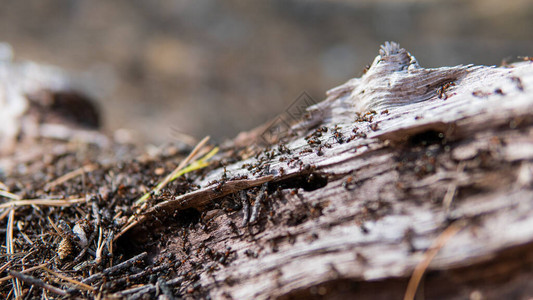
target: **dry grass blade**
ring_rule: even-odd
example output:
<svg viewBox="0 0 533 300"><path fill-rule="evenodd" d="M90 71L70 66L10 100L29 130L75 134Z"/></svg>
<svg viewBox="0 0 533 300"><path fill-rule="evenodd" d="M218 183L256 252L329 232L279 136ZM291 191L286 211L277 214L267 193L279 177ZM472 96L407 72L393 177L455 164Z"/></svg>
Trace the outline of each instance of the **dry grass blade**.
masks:
<svg viewBox="0 0 533 300"><path fill-rule="evenodd" d="M14 260L15 259L12 259L10 260L5 263L0 268L0 273L2 272L11 265Z"/></svg>
<svg viewBox="0 0 533 300"><path fill-rule="evenodd" d="M121 231L115 235L114 240L114 241L118 240L121 236L132 228L139 224L140 220L138 219L131 222L121 229Z"/></svg>
<svg viewBox="0 0 533 300"><path fill-rule="evenodd" d="M10 210L12 209L8 208L3 211L2 212L0 215L0 221L1 221L5 218L7 217L10 212Z"/></svg>
<svg viewBox="0 0 533 300"><path fill-rule="evenodd" d="M171 173L166 176L164 180L157 185L150 193L147 193L135 201L134 205L137 206L142 205L136 209L136 214L131 216L130 216L126 224L114 238L113 241L117 239L130 229L138 224L140 220L135 220L135 216L139 214L147 207L145 201L152 195L157 195L166 185L185 173L193 171L208 166L206 161L216 154L218 150L217 146L206 154L207 151L202 151L202 149L208 141L210 137L208 136L201 140L191 152ZM195 157L203 155L203 157L187 166Z"/></svg>
<svg viewBox="0 0 533 300"><path fill-rule="evenodd" d="M36 205L49 206L69 206L87 201L85 197L82 198L78 198L62 200L52 199L39 199L23 200L19 200L11 201L1 204L0 203L0 208L4 208L18 206Z"/></svg>
<svg viewBox="0 0 533 300"><path fill-rule="evenodd" d="M63 234L62 232L57 226L51 219L48 215L47 217L47 221L48 220L52 227L56 232L58 235L62 236Z"/></svg>
<svg viewBox="0 0 533 300"><path fill-rule="evenodd" d="M185 159L181 161L177 168L167 176L163 182L160 184L162 185L160 189L170 182L173 177L191 161L205 145L209 140L210 138L211 137L207 136L199 142L191 152Z"/></svg>
<svg viewBox="0 0 533 300"><path fill-rule="evenodd" d="M3 190L8 191L9 189L7 185L0 181L0 190Z"/></svg>
<svg viewBox="0 0 533 300"><path fill-rule="evenodd" d="M22 223L18 222L17 222L17 228L19 232L29 245L33 245L35 243L23 232Z"/></svg>
<svg viewBox="0 0 533 300"><path fill-rule="evenodd" d="M10 199L15 200L20 200L21 198L21 197L6 190L0 190L0 196Z"/></svg>
<svg viewBox="0 0 533 300"><path fill-rule="evenodd" d="M79 281L67 276L56 272L51 270L45 266L42 266L41 269L61 279L76 285L80 288L86 290L90 291L94 291L95 289L91 286L83 283Z"/></svg>
<svg viewBox="0 0 533 300"><path fill-rule="evenodd" d="M457 233L464 227L465 223L461 221L458 221L453 223L445 229L435 241L429 250L424 254L424 258L415 268L409 282L404 296L404 300L413 300L415 296L420 282L424 274L430 263L446 243Z"/></svg>
<svg viewBox="0 0 533 300"><path fill-rule="evenodd" d="M97 166L96 164L89 164L70 172L65 174L45 185L44 189L47 190L55 186L63 183L85 173L88 173L92 171L96 170Z"/></svg>
<svg viewBox="0 0 533 300"><path fill-rule="evenodd" d="M6 238L6 249L7 254L14 254L13 237L13 229L15 213L15 209L11 208L9 213L7 225ZM22 296L22 292L19 280L15 278L12 280L15 297L17 299Z"/></svg>
<svg viewBox="0 0 533 300"><path fill-rule="evenodd" d="M101 226L99 226L99 238L98 238L96 254L95 260L98 264L101 262L102 258L102 254L104 249L105 243L104 244L103 230Z"/></svg>
<svg viewBox="0 0 533 300"><path fill-rule="evenodd" d="M68 294L67 292L63 290L47 284L41 280L32 276L26 275L22 273L11 270L8 273L12 276L17 279L19 279L31 285L37 286L47 290L53 293L63 296L67 296ZM18 296L16 296L16 299L18 299Z"/></svg>

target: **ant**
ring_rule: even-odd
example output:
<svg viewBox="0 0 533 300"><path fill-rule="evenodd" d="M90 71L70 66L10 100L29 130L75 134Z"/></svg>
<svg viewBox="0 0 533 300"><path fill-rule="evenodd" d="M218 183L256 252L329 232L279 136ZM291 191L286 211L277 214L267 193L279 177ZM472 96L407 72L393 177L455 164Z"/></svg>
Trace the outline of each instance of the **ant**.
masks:
<svg viewBox="0 0 533 300"><path fill-rule="evenodd" d="M436 92L438 96L439 99L446 100L449 96L446 92L453 86L455 86L455 83L452 81L444 83L440 86L439 87Z"/></svg>

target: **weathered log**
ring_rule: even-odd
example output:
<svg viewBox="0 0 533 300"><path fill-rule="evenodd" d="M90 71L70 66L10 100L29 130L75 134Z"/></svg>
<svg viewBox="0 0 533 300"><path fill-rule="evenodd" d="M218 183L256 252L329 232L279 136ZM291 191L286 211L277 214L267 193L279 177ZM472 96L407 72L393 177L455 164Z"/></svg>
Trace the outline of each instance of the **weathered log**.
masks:
<svg viewBox="0 0 533 300"><path fill-rule="evenodd" d="M412 298L423 272L426 278L419 284L418 293L432 299L478 299L525 298L532 295L533 229L533 62L525 61L502 67L463 66L428 69L420 67L413 56L394 43L386 43L366 74L329 91L325 100L309 108L307 117L285 132L274 130L267 146L261 138L267 127L243 134L216 156L210 170L188 178L198 189L173 195L169 192L150 202L151 207L137 216L135 225L116 240L119 251L138 253L146 251L152 264L161 270L166 263L173 266L170 278L119 292L108 287L112 297L157 295L160 286L168 293L170 286L179 296L244 299L289 298L340 298L385 299ZM95 200L93 204L94 224L101 224L97 208L107 204ZM138 271L135 276L142 278L147 273ZM122 278L115 282L131 280Z"/></svg>
<svg viewBox="0 0 533 300"><path fill-rule="evenodd" d="M176 214L176 210L193 209L210 214L209 229L192 228L187 235L165 234L166 243L158 251L175 253L178 258L193 264L207 264L205 255L188 256L180 248L189 244L191 252L200 253L207 247L215 251L230 252L226 262L200 276L201 287L214 298L255 299L273 298L344 297L396 299L403 296L414 269L428 254L433 242L451 225L461 230L446 242L429 265L423 291L428 298L511 297L532 295L531 274L533 238L533 138L531 128L533 120L533 64L529 61L503 67L463 66L429 69L419 67L414 57L394 43L387 43L366 74L328 92L328 99L308 109L311 117L293 127L294 132L277 144L267 148L256 157L234 163L210 172L205 179L198 182L204 189L159 203L143 216L143 225L153 224L154 219ZM225 183L228 188L222 192L209 182L221 178L223 172L229 177L248 177L244 181L261 183L268 175L270 192L258 224L240 227L244 212L226 213L209 205L252 185Z"/></svg>

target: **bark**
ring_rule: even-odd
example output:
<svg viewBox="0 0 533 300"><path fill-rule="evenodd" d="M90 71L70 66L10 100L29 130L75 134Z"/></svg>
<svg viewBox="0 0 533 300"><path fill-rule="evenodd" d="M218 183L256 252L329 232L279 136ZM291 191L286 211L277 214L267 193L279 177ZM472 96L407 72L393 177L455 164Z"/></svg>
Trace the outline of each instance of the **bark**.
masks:
<svg viewBox="0 0 533 300"><path fill-rule="evenodd" d="M525 61L502 67L462 66L427 69L420 67L414 57L394 43L386 43L366 74L329 91L325 100L309 108L307 117L285 131L276 127L266 127L241 135L217 157L222 166L213 169L194 182L200 189L162 201L138 217L138 225L116 240L120 245L149 251L153 262L169 257L180 262L182 285L189 286L188 295L221 299L320 298L396 299L413 296L417 276L425 274L417 293L431 299L524 299L532 295L533 233L533 62ZM260 144L265 132L277 134L268 135L269 145Z"/></svg>

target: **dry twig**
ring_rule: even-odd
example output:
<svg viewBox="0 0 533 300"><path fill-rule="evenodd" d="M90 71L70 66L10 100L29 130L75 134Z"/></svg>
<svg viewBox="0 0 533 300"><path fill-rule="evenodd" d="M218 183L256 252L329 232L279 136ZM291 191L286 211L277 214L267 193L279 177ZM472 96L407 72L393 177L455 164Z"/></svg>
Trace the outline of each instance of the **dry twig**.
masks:
<svg viewBox="0 0 533 300"><path fill-rule="evenodd" d="M125 268L129 267L138 261L145 258L147 256L147 252L144 252L131 258L123 262L112 267L106 269L99 273L91 275L91 276L83 280L82 279L82 283L87 284L89 284L99 279L105 275L110 275Z"/></svg>
<svg viewBox="0 0 533 300"><path fill-rule="evenodd" d="M435 241L431 247L424 255L424 259L416 266L410 279L404 296L404 300L413 300L416 294L417 289L422 278L424 274L430 263L444 245L457 233L466 225L463 221L457 221L446 228Z"/></svg>

